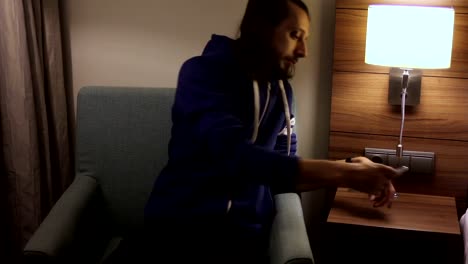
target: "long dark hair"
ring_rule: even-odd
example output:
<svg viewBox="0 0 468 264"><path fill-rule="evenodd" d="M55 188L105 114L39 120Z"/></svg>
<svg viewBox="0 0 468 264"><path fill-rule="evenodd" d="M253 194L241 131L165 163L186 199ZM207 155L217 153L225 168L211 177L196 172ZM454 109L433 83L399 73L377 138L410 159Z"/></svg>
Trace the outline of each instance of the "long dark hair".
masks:
<svg viewBox="0 0 468 264"><path fill-rule="evenodd" d="M246 10L239 29L239 36L237 40L237 54L243 66L252 77L259 80L266 80L272 77L277 69L276 60L272 48L272 41L275 28L279 26L282 21L288 18L290 10L289 3L295 4L303 10L310 16L308 8L302 0L249 0L247 5Z"/></svg>

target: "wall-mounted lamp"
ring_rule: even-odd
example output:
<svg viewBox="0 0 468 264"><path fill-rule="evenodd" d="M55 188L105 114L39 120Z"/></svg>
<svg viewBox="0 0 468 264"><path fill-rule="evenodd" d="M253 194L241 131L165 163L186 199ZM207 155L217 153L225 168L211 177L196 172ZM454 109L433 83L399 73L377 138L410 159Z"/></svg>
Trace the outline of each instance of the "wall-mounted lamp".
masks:
<svg viewBox="0 0 468 264"><path fill-rule="evenodd" d="M405 105L419 105L420 98L422 69L438 69L449 68L451 64L452 45L455 13L453 8L394 5L370 5L368 11L365 62L369 64L391 67L390 74L388 101L391 105L401 105L402 116L399 143L396 150L397 156L401 158L403 151L402 138L405 110Z"/></svg>
<svg viewBox="0 0 468 264"><path fill-rule="evenodd" d="M390 71L390 82L388 102L393 105L400 105L401 101L402 83L408 87L406 105L415 105L419 103L421 79L421 69L437 69L450 68L451 60L454 20L454 8L389 5L369 5L368 12L365 63L395 68Z"/></svg>

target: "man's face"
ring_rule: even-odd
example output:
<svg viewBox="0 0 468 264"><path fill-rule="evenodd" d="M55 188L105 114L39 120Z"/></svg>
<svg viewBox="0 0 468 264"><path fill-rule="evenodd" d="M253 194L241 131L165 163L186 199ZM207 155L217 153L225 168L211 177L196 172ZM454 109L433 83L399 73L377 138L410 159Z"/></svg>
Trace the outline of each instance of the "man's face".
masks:
<svg viewBox="0 0 468 264"><path fill-rule="evenodd" d="M293 77L294 71L294 67L298 60L307 56L307 47L306 42L309 35L309 18L306 12L299 7L292 3L288 3L290 12L289 17L282 22L275 30L273 36L273 50L277 59L279 69L282 75L288 78Z"/></svg>

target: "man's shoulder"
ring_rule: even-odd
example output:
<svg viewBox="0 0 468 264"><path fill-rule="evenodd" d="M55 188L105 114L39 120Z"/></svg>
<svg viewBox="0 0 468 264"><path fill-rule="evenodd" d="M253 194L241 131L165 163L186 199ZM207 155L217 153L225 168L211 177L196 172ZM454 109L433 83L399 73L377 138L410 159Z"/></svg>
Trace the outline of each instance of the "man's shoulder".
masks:
<svg viewBox="0 0 468 264"><path fill-rule="evenodd" d="M180 70L182 74L187 73L195 73L200 74L205 72L208 73L212 72L217 69L219 69L219 65L217 65L218 63L213 58L209 58L202 56L194 56L184 61Z"/></svg>
<svg viewBox="0 0 468 264"><path fill-rule="evenodd" d="M234 40L226 36L213 34L211 38L205 46L201 55L194 56L189 58L182 64L186 67L196 66L197 67L212 67L217 68L234 67L238 65L234 50Z"/></svg>
<svg viewBox="0 0 468 264"><path fill-rule="evenodd" d="M196 55L198 56L194 56L187 59L183 62L182 67L193 67L208 66L214 62L212 58L208 58L201 55Z"/></svg>
<svg viewBox="0 0 468 264"><path fill-rule="evenodd" d="M188 59L183 62L181 69L181 73L188 72L195 72L199 74L203 73L207 73L212 75L216 74L217 75L221 74L224 75L230 73L236 73L238 70L238 66L231 61L221 57L209 56L205 56L195 56Z"/></svg>

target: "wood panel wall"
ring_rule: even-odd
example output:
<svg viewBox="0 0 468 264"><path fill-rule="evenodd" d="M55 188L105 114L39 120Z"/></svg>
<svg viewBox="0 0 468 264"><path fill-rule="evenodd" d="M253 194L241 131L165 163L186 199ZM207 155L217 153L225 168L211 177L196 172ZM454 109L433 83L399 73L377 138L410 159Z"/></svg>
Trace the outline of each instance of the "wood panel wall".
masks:
<svg viewBox="0 0 468 264"><path fill-rule="evenodd" d="M387 104L389 74L390 68L364 64L367 17L367 7L371 4L400 4L434 6L454 6L456 14L451 68L443 70L424 70L421 91L421 100L419 106L407 107L403 142L404 150L435 152L436 158L434 175L406 175L394 182L398 191L414 193L456 197L459 216L466 210L468 183L468 0L336 0L336 20L330 132L329 159L342 159L350 156L363 155L366 147L395 149L398 140L401 116L400 107Z"/></svg>

